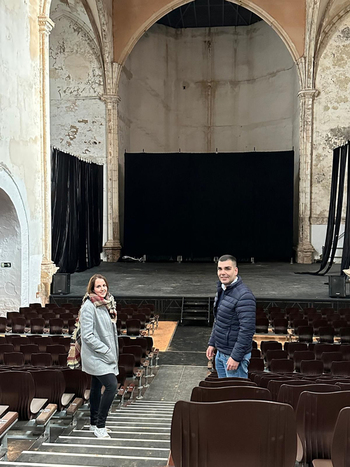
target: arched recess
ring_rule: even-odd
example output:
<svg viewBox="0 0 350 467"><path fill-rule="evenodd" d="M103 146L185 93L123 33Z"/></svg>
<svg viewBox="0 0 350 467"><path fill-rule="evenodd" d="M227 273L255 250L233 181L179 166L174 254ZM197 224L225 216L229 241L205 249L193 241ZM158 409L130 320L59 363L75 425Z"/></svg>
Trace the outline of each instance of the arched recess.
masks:
<svg viewBox="0 0 350 467"><path fill-rule="evenodd" d="M0 165L0 188L1 200L7 202L8 207L7 212L14 223L13 224L12 228L18 231L18 240L21 244L16 246L20 248L20 303L23 307L29 303L29 232L28 221L25 207L19 188L10 173L5 167ZM16 217L18 221L18 229L16 227ZM9 258L3 261L11 261L11 258ZM11 205L13 208L13 212L11 212Z"/></svg>
<svg viewBox="0 0 350 467"><path fill-rule="evenodd" d="M172 10L190 2L190 0L155 0L151 8L147 2L143 2L139 0L118 0L113 3L114 7L113 20L114 44L114 61L122 65L141 36L156 22L162 17ZM306 11L305 0L285 0L282 7L278 1L256 0L253 2L249 0L239 1L227 0L238 4L250 10L259 16L276 31L286 45L296 63L304 53L305 23L305 17Z"/></svg>

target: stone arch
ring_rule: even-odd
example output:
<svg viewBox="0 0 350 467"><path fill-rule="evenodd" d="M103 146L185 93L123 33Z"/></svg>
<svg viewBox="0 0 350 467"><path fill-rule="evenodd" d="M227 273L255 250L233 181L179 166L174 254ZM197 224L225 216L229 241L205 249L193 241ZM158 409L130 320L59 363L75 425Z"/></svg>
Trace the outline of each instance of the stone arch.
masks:
<svg viewBox="0 0 350 467"><path fill-rule="evenodd" d="M20 275L20 304L23 306L29 304L29 231L27 214L22 196L18 186L8 170L2 165L0 165L0 191L2 196L2 200L6 201L8 205L8 211L13 222L13 226L16 230L16 217L18 221L18 237L20 252L20 266L21 270Z"/></svg>
<svg viewBox="0 0 350 467"><path fill-rule="evenodd" d="M75 16L67 12L60 14L51 16L51 19L55 22L62 18L65 18L75 24L76 28L81 32L86 41L93 52L95 57L102 69L104 69L102 52L98 44L86 25L82 20ZM104 87L105 85L105 79L104 81Z"/></svg>
<svg viewBox="0 0 350 467"><path fill-rule="evenodd" d="M327 45L334 30L337 26L339 22L343 19L343 17L350 13L350 4L340 11L337 15L333 17L323 29L320 35L320 38L317 50L315 56L315 76L316 78L319 62L321 57Z"/></svg>
<svg viewBox="0 0 350 467"><path fill-rule="evenodd" d="M174 9L190 2L192 0L182 0L160 1L156 3L160 5L157 10L149 13L147 17L147 11L144 11L145 15L145 20L141 19L142 11L138 12L140 19L136 18L134 31L132 27L133 20L129 18L125 23L125 28L132 28L128 40L119 46L115 38L115 43L114 60L121 65L123 65L131 51L143 34L147 30L157 21L166 14ZM292 27L288 32L286 27L276 20L268 10L268 6L264 0L255 0L254 2L249 0L240 1L236 0L227 0L233 3L236 3L246 8L260 16L263 20L273 28L285 44L292 56L296 64L304 52L303 48L304 46L303 42L305 33L305 17L302 25L303 29L302 34L302 44L297 42L297 34L292 38ZM300 6L305 6L304 0L299 0ZM120 25L114 25L115 31L118 31ZM118 18L117 15L114 19Z"/></svg>

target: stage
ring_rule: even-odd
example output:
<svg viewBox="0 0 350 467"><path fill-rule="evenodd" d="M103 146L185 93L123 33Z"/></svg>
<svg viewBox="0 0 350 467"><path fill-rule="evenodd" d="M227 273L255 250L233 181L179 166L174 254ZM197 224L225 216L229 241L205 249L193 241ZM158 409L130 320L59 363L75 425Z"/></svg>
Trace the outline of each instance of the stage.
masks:
<svg viewBox="0 0 350 467"><path fill-rule="evenodd" d="M97 272L107 277L111 291L117 300L124 301L128 300L162 301L181 301L182 297L214 297L216 290L216 284L217 280L215 263L160 263L119 262L117 263L101 263L99 267L71 275L70 295L52 295L51 300L58 303L77 301L84 295L89 278ZM316 271L320 268L318 264L307 265L283 263L257 263L253 264L241 263L239 267L239 273L244 281L252 290L258 301L281 302L320 302L324 303L337 302L347 302L350 298L340 299L329 298L328 276L301 274L294 274L297 272ZM340 265L334 265L328 275L340 275Z"/></svg>

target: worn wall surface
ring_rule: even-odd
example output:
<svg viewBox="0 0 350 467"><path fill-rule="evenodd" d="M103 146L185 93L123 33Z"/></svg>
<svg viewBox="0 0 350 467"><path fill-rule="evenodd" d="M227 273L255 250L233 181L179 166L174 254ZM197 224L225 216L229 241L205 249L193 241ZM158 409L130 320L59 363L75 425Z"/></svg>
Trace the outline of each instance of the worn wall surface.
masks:
<svg viewBox="0 0 350 467"><path fill-rule="evenodd" d="M138 43L125 64L120 89L125 94L124 86L128 86L128 116L130 128L130 145L127 149L133 152L175 152L179 150L186 152L207 152L252 151L290 150L293 146L293 130L297 100L295 86L297 79L295 66L285 46L273 30L266 23L261 22L248 27L176 30L159 25L153 26ZM125 121L125 109L122 115Z"/></svg>
<svg viewBox="0 0 350 467"><path fill-rule="evenodd" d="M350 107L350 13L340 20L323 45L322 52L317 69L316 88L320 92L315 101L315 119L314 148L312 170L312 216L313 232L312 242L318 256L321 252L324 244L329 205L332 167L332 159L333 149L350 139L350 125L349 121Z"/></svg>
<svg viewBox="0 0 350 467"><path fill-rule="evenodd" d="M124 152L214 152L291 150L299 141L298 80L295 65L283 42L266 23L261 22L249 27L175 30L161 25L154 25L142 38L132 51L123 69L118 93L121 97L118 126L119 130L121 221L123 217L123 192ZM296 169L295 186L297 194L298 174ZM298 151L296 151L296 168L298 167Z"/></svg>
<svg viewBox="0 0 350 467"><path fill-rule="evenodd" d="M105 103L99 98L104 94L103 75L101 56L90 21L81 2L77 1L64 3L54 0L52 5L51 16L55 22L55 27L50 36L50 84L51 106L51 141L52 145L64 151L90 161L102 164L106 159L106 130Z"/></svg>
<svg viewBox="0 0 350 467"><path fill-rule="evenodd" d="M22 208L25 215L21 219L21 230L26 229L28 249L22 253L21 262L15 261L15 268L10 272L14 275L16 290L21 290L22 305L34 300L40 279L42 218L41 204L40 117L39 46L38 0L31 0L24 2L1 0L0 5L0 188L8 195L11 190L11 198L16 210ZM0 253L0 261L10 261L16 257L16 245L13 245L13 256L6 252L6 260ZM1 238L9 237L3 230L4 211L0 214ZM5 298L12 295L4 290ZM12 197L12 193L16 197L16 203Z"/></svg>
<svg viewBox="0 0 350 467"><path fill-rule="evenodd" d="M0 267L0 315L6 316L6 311L17 311L21 304L21 238L19 221L15 207L7 194L0 188L0 218L1 222L0 237L0 262L10 262L12 267L6 268Z"/></svg>

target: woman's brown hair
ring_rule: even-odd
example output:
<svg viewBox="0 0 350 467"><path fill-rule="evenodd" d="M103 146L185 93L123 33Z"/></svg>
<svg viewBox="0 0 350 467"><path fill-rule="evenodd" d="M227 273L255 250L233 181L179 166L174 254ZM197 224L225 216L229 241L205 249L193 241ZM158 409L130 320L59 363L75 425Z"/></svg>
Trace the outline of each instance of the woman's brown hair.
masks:
<svg viewBox="0 0 350 467"><path fill-rule="evenodd" d="M94 293L94 288L96 280L97 279L101 279L105 281L107 288L107 293L109 290L109 286L107 280L103 275L99 274L94 274L90 279L87 288L87 293L89 294Z"/></svg>

